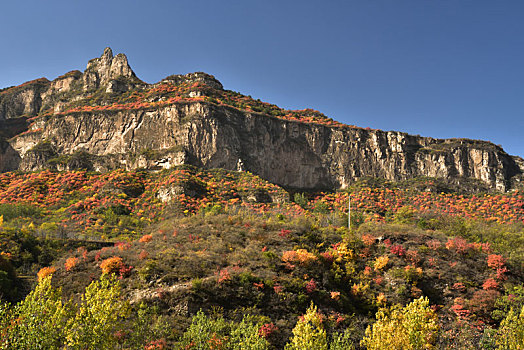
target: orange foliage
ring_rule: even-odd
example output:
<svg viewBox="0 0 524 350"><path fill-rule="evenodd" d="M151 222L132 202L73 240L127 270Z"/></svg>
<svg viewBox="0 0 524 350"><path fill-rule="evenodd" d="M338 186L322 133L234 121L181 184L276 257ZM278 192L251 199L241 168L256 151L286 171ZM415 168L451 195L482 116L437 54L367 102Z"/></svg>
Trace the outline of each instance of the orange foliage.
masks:
<svg viewBox="0 0 524 350"><path fill-rule="evenodd" d="M151 241L152 239L152 235L148 234L143 236L142 236L139 241L141 243L147 243Z"/></svg>
<svg viewBox="0 0 524 350"><path fill-rule="evenodd" d="M104 260L100 265L103 274L114 273L118 272L123 266L123 262L121 257L115 256L114 256Z"/></svg>
<svg viewBox="0 0 524 350"><path fill-rule="evenodd" d="M66 260L65 265L66 271L69 271L75 267L78 263L79 259L76 257L71 257Z"/></svg>
<svg viewBox="0 0 524 350"><path fill-rule="evenodd" d="M49 276L56 272L56 268L52 267L43 267L45 268L41 268L37 274L38 280L39 282Z"/></svg>
<svg viewBox="0 0 524 350"><path fill-rule="evenodd" d="M304 265L318 260L318 259L314 254L309 252L305 249L296 249L298 250L285 251L283 252L282 261L286 263L298 263Z"/></svg>

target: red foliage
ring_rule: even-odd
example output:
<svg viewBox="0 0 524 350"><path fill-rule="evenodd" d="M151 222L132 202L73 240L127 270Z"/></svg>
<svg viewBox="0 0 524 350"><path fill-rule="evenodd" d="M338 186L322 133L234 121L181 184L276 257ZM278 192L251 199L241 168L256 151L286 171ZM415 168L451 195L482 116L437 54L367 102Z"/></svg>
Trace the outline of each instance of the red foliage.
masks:
<svg viewBox="0 0 524 350"><path fill-rule="evenodd" d="M469 250L473 248L473 246L464 239L460 237L456 237L454 238L450 238L446 244L446 248L449 250L453 250L457 252L458 253L463 254L467 252Z"/></svg>
<svg viewBox="0 0 524 350"><path fill-rule="evenodd" d="M159 339L161 340L157 340L149 342L144 348L144 350L161 350L166 349L166 341L163 339Z"/></svg>
<svg viewBox="0 0 524 350"><path fill-rule="evenodd" d="M364 234L362 235L362 239L363 243L367 246L370 246L374 244L376 240L376 238L374 236L366 234Z"/></svg>
<svg viewBox="0 0 524 350"><path fill-rule="evenodd" d="M78 263L79 259L76 257L71 257L67 259L65 263L65 267L66 271L69 271L73 269Z"/></svg>
<svg viewBox="0 0 524 350"><path fill-rule="evenodd" d="M499 286L497 281L496 280L492 278L488 278L483 284L482 287L485 290L495 289L494 290L498 289Z"/></svg>
<svg viewBox="0 0 524 350"><path fill-rule="evenodd" d="M307 293L309 294L314 292L317 288L317 283L313 280L315 279L311 279L308 283L307 281L305 288Z"/></svg>
<svg viewBox="0 0 524 350"><path fill-rule="evenodd" d="M286 229L282 229L279 234L280 237L287 238L291 233L291 231Z"/></svg>
<svg viewBox="0 0 524 350"><path fill-rule="evenodd" d="M456 282L458 283L454 283L452 288L458 291L463 292L467 289L466 288L464 284L460 282Z"/></svg>
<svg viewBox="0 0 524 350"><path fill-rule="evenodd" d="M500 255L494 254L492 254L487 257L487 261L488 267L489 267L495 270L502 268L505 264L505 259Z"/></svg>
<svg viewBox="0 0 524 350"><path fill-rule="evenodd" d="M262 325L259 330L258 332L259 336L267 339L268 338L279 328L272 323L267 323L263 325Z"/></svg>
<svg viewBox="0 0 524 350"><path fill-rule="evenodd" d="M327 262L330 263L332 263L334 259L334 256L332 252L324 252L319 255Z"/></svg>
<svg viewBox="0 0 524 350"><path fill-rule="evenodd" d="M217 281L220 284L231 280L232 279L230 274L228 270L227 269L223 269L219 271L219 277Z"/></svg>
<svg viewBox="0 0 524 350"><path fill-rule="evenodd" d="M469 318L471 314L471 311L465 308L464 305L465 301L461 298L457 298L454 300L454 304L451 308L452 311L460 318Z"/></svg>
<svg viewBox="0 0 524 350"><path fill-rule="evenodd" d="M392 245L390 248L390 252L395 255L397 255L400 257L404 256L407 253L402 245Z"/></svg>
<svg viewBox="0 0 524 350"><path fill-rule="evenodd" d="M435 251L441 247L441 242L437 240L430 240L426 242L426 244L430 249L435 250Z"/></svg>
<svg viewBox="0 0 524 350"><path fill-rule="evenodd" d="M139 255L139 259L142 260L146 259L149 255L149 253L147 251L143 250L142 250Z"/></svg>
<svg viewBox="0 0 524 350"><path fill-rule="evenodd" d="M148 234L143 236L142 236L139 241L141 243L147 243L151 241L152 239L152 235Z"/></svg>

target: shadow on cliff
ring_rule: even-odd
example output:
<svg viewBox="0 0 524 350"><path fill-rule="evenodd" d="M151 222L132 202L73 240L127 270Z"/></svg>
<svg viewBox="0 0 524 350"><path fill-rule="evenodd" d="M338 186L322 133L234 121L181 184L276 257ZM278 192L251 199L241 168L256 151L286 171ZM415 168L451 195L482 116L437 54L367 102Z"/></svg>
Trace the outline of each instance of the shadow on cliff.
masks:
<svg viewBox="0 0 524 350"><path fill-rule="evenodd" d="M21 117L5 120L0 120L0 171L3 172L17 170L20 164L21 160L20 154L14 149L7 140L19 134L28 130L29 124L26 117Z"/></svg>

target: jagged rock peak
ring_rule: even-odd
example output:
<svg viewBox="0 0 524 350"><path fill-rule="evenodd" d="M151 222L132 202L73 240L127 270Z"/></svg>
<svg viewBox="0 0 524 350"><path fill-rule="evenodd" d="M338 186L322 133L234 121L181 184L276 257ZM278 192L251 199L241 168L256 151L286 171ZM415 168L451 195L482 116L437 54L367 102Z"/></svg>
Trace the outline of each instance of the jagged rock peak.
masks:
<svg viewBox="0 0 524 350"><path fill-rule="evenodd" d="M183 75L180 74L176 75L172 75L167 77L163 79L160 83L168 82L177 85L186 82L192 83L196 82L200 82L205 84L215 89L223 90L223 85L214 76L203 72L193 72L195 73L190 73Z"/></svg>
<svg viewBox="0 0 524 350"><path fill-rule="evenodd" d="M85 90L96 89L111 82L113 80L117 80L123 78L136 78L135 74L128 63L127 57L121 53L114 56L111 48L106 47L101 57L92 59L88 63L83 77L84 87Z"/></svg>

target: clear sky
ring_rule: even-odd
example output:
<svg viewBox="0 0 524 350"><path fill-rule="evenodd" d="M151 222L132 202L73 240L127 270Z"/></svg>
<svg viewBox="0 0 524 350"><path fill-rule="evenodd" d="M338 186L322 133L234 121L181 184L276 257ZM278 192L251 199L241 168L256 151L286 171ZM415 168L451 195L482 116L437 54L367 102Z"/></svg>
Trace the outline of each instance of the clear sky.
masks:
<svg viewBox="0 0 524 350"><path fill-rule="evenodd" d="M524 156L524 0L343 0L339 1L209 0L191 1L81 0L18 0L3 2L0 11L0 88L18 84L43 76L52 79L72 69L84 70L88 59L100 56L106 46L112 47L114 54L124 52L136 74L146 82L156 82L168 75L202 71L215 75L226 88L290 109L314 108L343 123L386 130L398 130L437 138L460 137L489 140L504 147L509 154Z"/></svg>

